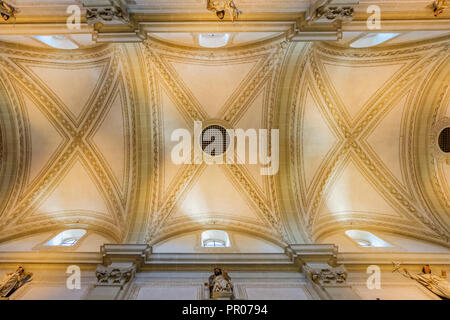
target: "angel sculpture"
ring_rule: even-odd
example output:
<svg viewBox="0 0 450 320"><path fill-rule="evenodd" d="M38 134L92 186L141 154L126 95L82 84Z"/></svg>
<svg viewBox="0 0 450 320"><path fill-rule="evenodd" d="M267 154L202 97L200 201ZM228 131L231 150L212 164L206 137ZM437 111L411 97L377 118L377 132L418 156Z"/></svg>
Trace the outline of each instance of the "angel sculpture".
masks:
<svg viewBox="0 0 450 320"><path fill-rule="evenodd" d="M398 272L404 276L411 279L416 281L422 285L435 294L444 299L450 299L450 282L446 278L446 274L445 270L442 270L442 276L439 276L432 274L430 266L428 264L423 266L421 273L417 274L412 274L405 268L403 268L403 272L399 271L401 267L399 263L393 263L394 268L392 272Z"/></svg>
<svg viewBox="0 0 450 320"><path fill-rule="evenodd" d="M207 0L207 9L216 13L217 17L221 20L223 20L225 16L226 11L228 11L231 17L233 23L238 19L240 14L243 12L239 10L235 4L233 0Z"/></svg>
<svg viewBox="0 0 450 320"><path fill-rule="evenodd" d="M443 13L444 11L444 9L450 8L450 5L446 3L448 2L445 0L436 0L438 1L434 1L432 5L434 14L436 17Z"/></svg>
<svg viewBox="0 0 450 320"><path fill-rule="evenodd" d="M13 6L9 4L5 1L0 0L0 14L4 21L8 21L11 17L15 19L15 15L20 11Z"/></svg>
<svg viewBox="0 0 450 320"><path fill-rule="evenodd" d="M11 295L21 287L32 280L33 273L26 272L22 266L18 266L15 272L7 273L4 277L0 282L0 298L8 299Z"/></svg>

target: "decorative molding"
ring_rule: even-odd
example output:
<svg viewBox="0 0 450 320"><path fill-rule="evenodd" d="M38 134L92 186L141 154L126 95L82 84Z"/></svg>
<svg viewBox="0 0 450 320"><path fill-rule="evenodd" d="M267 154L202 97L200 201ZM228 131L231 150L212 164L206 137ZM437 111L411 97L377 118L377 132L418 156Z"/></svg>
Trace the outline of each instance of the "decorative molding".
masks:
<svg viewBox="0 0 450 320"><path fill-rule="evenodd" d="M106 24L126 24L130 23L130 15L127 8L124 0L109 0L109 5L104 5L104 1L100 1L101 5L96 5L96 1L88 0L82 0L83 5L86 9L86 20L89 25L93 25L97 23Z"/></svg>
<svg viewBox="0 0 450 320"><path fill-rule="evenodd" d="M307 13L306 22L309 24L313 22L333 22L337 20L346 22L353 20L355 10L355 6L359 4L359 0L317 0L310 8Z"/></svg>
<svg viewBox="0 0 450 320"><path fill-rule="evenodd" d="M97 286L121 285L122 286L131 281L135 274L136 270L136 266L126 266L128 267L114 266L105 267L102 265L98 265L95 273L97 280Z"/></svg>

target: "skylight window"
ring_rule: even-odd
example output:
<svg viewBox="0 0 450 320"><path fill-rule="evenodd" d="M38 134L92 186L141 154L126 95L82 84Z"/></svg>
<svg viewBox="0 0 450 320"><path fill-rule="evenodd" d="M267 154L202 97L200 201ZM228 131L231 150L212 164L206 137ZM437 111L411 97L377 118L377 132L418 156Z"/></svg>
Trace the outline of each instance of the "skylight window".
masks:
<svg viewBox="0 0 450 320"><path fill-rule="evenodd" d="M355 48L364 48L376 46L394 38L398 36L400 34L398 33L371 33L366 35L361 38L356 40L350 44L350 47Z"/></svg>
<svg viewBox="0 0 450 320"><path fill-rule="evenodd" d="M203 232L201 238L202 243L202 247L230 247L230 241L227 232L218 230L209 230Z"/></svg>
<svg viewBox="0 0 450 320"><path fill-rule="evenodd" d="M86 230L80 229L70 229L72 230L67 230L60 233L52 239L45 244L47 246L64 246L69 247L73 246L86 234Z"/></svg>
<svg viewBox="0 0 450 320"><path fill-rule="evenodd" d="M222 47L227 45L229 40L229 34L225 33L226 34L220 33L207 33L203 34L199 34L199 45L203 47L210 48L217 48Z"/></svg>
<svg viewBox="0 0 450 320"><path fill-rule="evenodd" d="M349 230L345 231L345 232L347 236L348 236L362 247L389 247L392 246L388 243L369 232L365 231L357 230Z"/></svg>
<svg viewBox="0 0 450 320"><path fill-rule="evenodd" d="M80 47L79 46L65 36L63 35L54 35L50 36L46 35L40 35L38 36L34 36L34 38L49 46L53 48L67 50L72 50L77 49Z"/></svg>

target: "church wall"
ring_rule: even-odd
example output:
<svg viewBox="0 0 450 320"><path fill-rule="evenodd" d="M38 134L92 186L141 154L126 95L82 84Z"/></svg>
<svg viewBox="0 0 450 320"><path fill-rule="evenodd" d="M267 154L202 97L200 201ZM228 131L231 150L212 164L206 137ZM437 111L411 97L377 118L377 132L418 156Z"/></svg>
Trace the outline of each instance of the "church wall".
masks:
<svg viewBox="0 0 450 320"><path fill-rule="evenodd" d="M384 233L376 232L375 235L393 246L389 247L361 247L346 235L342 233L336 233L319 240L319 243L333 243L339 246L339 252L369 252L367 251L401 252L422 253L420 252L435 253L449 253L450 249L432 243L395 235Z"/></svg>
<svg viewBox="0 0 450 320"><path fill-rule="evenodd" d="M343 286L337 285L330 285L326 289L333 299L394 300L435 300L440 299L418 283L399 274L392 272L392 266L388 263L381 263L374 258L366 263L351 263L349 257L343 257L350 263L338 262L345 265L348 275L346 282ZM95 274L96 263L81 263L81 255L74 264L64 263L27 263L21 264L27 272L33 272L33 280L22 287L9 298L12 300L44 300L65 299L70 300L87 299L92 291L97 281ZM312 300L321 298L317 290L305 276L305 274L294 269L290 270L274 270L267 269L263 266L255 268L244 268L237 266L225 267L233 282L236 298L244 300L277 300L281 299L294 300ZM145 267L137 273L123 299L137 300L184 299L200 300L208 298L209 291L204 285L212 271L197 263L190 264L177 264L175 268L166 268L173 271L164 270L156 271ZM367 287L367 281L371 274L366 271L369 265L377 265L381 268L380 281L380 288L371 290ZM66 286L71 274L66 272L70 265L78 265L81 270L81 276L80 289L70 289ZM0 279L8 272L14 271L19 263L4 263L0 264ZM448 264L431 263L433 274L439 275L442 269L449 273ZM411 274L420 273L422 264L404 264ZM238 258L245 262L245 254ZM427 262L424 257L416 256L422 261ZM393 256L392 259L401 258Z"/></svg>
<svg viewBox="0 0 450 320"><path fill-rule="evenodd" d="M392 273L392 267L379 265L381 272L379 280L380 280L380 284L379 288L370 289L366 282L371 274L366 271L368 266L346 266L349 274L347 282L353 292L363 300L437 300L441 299L415 281L407 278L396 272ZM448 270L448 266L444 265L432 265L432 272L437 275L440 275L440 270ZM404 266L412 274L418 274L421 270L421 265L416 265L412 266Z"/></svg>
<svg viewBox="0 0 450 320"><path fill-rule="evenodd" d="M400 299L405 300L433 300L437 298L433 296L423 288L421 288L414 284L410 285L387 284L378 290L371 290L367 288L368 287L363 285L359 286L355 286L354 289L359 296L364 300L396 300Z"/></svg>
<svg viewBox="0 0 450 320"><path fill-rule="evenodd" d="M308 287L307 281L301 273L295 272L279 272L257 271L252 272L242 271L229 272L229 274L233 282L236 299L281 300L310 300L317 296L312 289ZM176 272L142 272L137 275L128 298L137 300L154 299L158 300L163 299L207 299L209 294L208 289L204 284L212 272L181 271Z"/></svg>
<svg viewBox="0 0 450 320"><path fill-rule="evenodd" d="M49 233L43 233L31 236L29 236L9 241L1 243L0 246L0 251L32 251L34 247L40 243L44 242L46 239L50 237L52 233L48 232Z"/></svg>
<svg viewBox="0 0 450 320"><path fill-rule="evenodd" d="M67 280L72 274L65 273L70 264L39 264L27 263L22 265L27 272L33 272L33 280L22 287L10 296L10 300L79 300L85 298L93 283L95 283L95 265L73 264L79 266L81 271L80 284L80 289L68 289L67 284ZM6 273L14 271L19 264L0 264L0 279L2 279Z"/></svg>
<svg viewBox="0 0 450 320"><path fill-rule="evenodd" d="M230 239L230 248L205 248L201 246L201 235L202 231L197 231L195 232L175 237L154 245L153 248L153 252L158 253L164 252L171 253L189 253L220 252L264 253L284 253L283 249L265 240L235 232L227 232Z"/></svg>
<svg viewBox="0 0 450 320"><path fill-rule="evenodd" d="M24 237L1 243L0 246L0 252L5 252L12 251L16 252L33 251L38 251L43 250L48 251L57 250L61 250L61 248L53 248L49 246L45 246L45 243L57 235L60 231L55 232L47 232ZM74 247L63 247L64 251L83 252L98 252L101 245L108 243L114 243L114 241L102 235L88 231L77 243Z"/></svg>

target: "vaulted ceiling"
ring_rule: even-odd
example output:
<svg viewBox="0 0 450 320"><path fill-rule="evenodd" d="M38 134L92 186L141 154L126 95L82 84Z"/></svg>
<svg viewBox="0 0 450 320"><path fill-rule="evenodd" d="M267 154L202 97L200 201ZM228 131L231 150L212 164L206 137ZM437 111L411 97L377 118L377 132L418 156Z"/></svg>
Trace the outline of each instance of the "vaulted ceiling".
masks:
<svg viewBox="0 0 450 320"><path fill-rule="evenodd" d="M295 80L291 81L292 95L281 112L280 127L285 122L286 157L290 161L283 185L289 185L290 189L284 191L294 199L291 209L292 214L297 216L297 223L305 226L308 235L316 239L331 231L339 229L361 228L368 230L383 230L416 237L431 238L447 242L449 233L448 187L443 182L449 171L448 163L438 155L436 133L426 142L418 143L420 137L432 134L438 119L444 119L449 105L448 94L448 40L442 42L361 52L357 50L342 49L325 44L319 44L304 47L296 63ZM434 190L427 189L431 181L423 176L432 163L434 176ZM441 206L431 207L430 198L441 198ZM439 101L430 101L439 96Z"/></svg>
<svg viewBox="0 0 450 320"><path fill-rule="evenodd" d="M198 48L197 33L190 31L182 33L152 33L144 42L127 44L95 44L88 41L77 50L54 50L38 44L29 34L0 39L0 241L43 231L72 227L91 229L108 235L119 242L155 243L173 236L201 229L223 229L251 234L279 244L316 242L333 232L352 228L388 232L449 245L450 223L450 158L437 147L437 134L450 123L450 78L449 37L446 31L407 32L383 45L366 49L350 49L349 43L365 34L360 32L348 33L338 42L290 42L279 32L235 32L228 47L215 49ZM171 141L171 133L180 127L193 131L194 121L220 124L228 128L280 129L280 170L276 176L262 176L259 165L176 165L171 160L171 151L176 142ZM309 1L272 1L270 9L296 12L309 7ZM168 12L177 8L175 2L152 1L146 10ZM242 9L264 12L259 1L241 1ZM200 1L181 1L189 11L200 7ZM16 1L28 13L27 1ZM143 4L136 0L131 6L137 8ZM71 1L61 1L62 7Z"/></svg>

